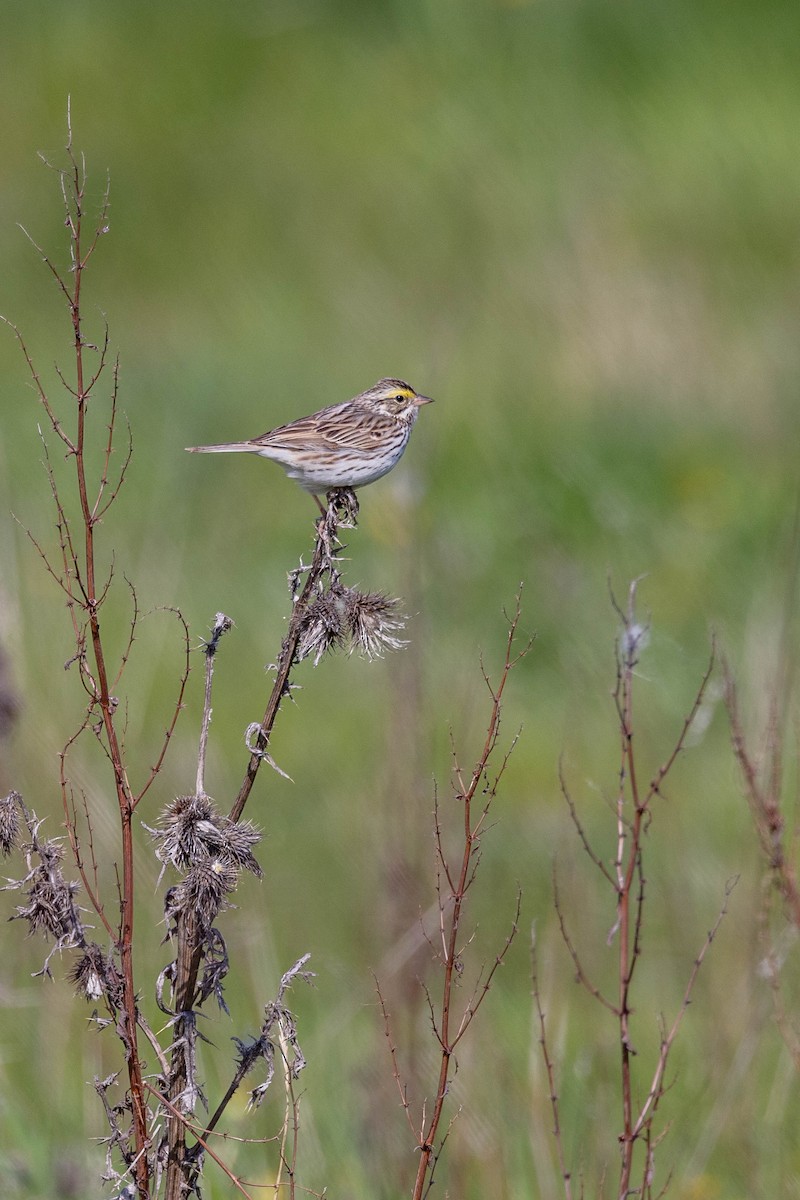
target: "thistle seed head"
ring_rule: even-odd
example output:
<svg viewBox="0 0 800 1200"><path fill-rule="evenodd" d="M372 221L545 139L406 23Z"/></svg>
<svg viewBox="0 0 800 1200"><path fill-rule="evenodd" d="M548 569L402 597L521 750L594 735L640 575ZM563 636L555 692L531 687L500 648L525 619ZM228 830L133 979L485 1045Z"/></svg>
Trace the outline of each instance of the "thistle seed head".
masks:
<svg viewBox="0 0 800 1200"><path fill-rule="evenodd" d="M194 912L197 916L201 930L207 931L220 911L229 906L225 897L235 889L239 874L234 865L218 857L207 856L195 863L175 890L174 901L177 907Z"/></svg>
<svg viewBox="0 0 800 1200"><path fill-rule="evenodd" d="M176 798L165 810L153 835L160 843L155 853L161 862L170 864L181 870L187 870L209 858L217 859L237 870L246 869L261 877L261 869L250 849L260 841L261 833L249 822L234 822L218 813L211 799L206 796L182 796Z"/></svg>
<svg viewBox="0 0 800 1200"><path fill-rule="evenodd" d="M407 642L396 634L405 628L406 618L399 608L399 601L378 593L363 593L352 589L349 610L351 648L370 660L382 656L388 650L401 649Z"/></svg>
<svg viewBox="0 0 800 1200"><path fill-rule="evenodd" d="M70 980L75 984L76 994L92 1001L100 999L103 994L107 993L113 1005L118 1006L121 1000L122 980L111 958L106 958L100 946L95 943L89 943L69 973Z"/></svg>
<svg viewBox="0 0 800 1200"><path fill-rule="evenodd" d="M337 581L315 599L309 607L303 619L297 651L297 661L312 655L316 666L327 652L347 647L349 653L357 652L370 660L382 656L386 651L400 648L407 643L396 635L404 628L406 619L399 609L399 601L378 593L364 593L356 589L346 587Z"/></svg>

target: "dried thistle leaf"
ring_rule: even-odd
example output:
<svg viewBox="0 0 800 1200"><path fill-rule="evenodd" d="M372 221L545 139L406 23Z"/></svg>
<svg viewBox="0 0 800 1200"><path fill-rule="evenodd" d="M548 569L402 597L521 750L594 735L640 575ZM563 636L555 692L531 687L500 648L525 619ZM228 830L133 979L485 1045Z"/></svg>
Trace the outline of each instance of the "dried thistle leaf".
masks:
<svg viewBox="0 0 800 1200"><path fill-rule="evenodd" d="M19 793L13 791L0 800L0 850L6 857L11 851L17 844L20 827Z"/></svg>

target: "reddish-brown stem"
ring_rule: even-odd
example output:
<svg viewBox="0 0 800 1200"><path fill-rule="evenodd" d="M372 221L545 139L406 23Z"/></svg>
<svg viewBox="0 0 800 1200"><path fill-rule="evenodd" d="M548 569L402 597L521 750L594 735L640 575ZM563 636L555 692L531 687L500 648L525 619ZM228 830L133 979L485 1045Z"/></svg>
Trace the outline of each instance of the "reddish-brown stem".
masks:
<svg viewBox="0 0 800 1200"><path fill-rule="evenodd" d="M484 672L484 678L492 698L491 710L484 746L466 786L458 760L453 767L458 789L456 798L463 806L463 844L458 872L453 872L445 856L438 817L435 826L435 841L437 857L437 874L447 879L451 895L439 897L440 925L443 947L441 958L443 971L438 1011L434 1013L433 1001L428 997L433 1028L441 1051L437 1088L430 1117L423 1114L417 1136L420 1155L412 1196L414 1200L422 1200L436 1164L435 1147L447 1093L453 1053L486 996L494 974L502 963L516 932L519 913L519 896L516 916L510 934L485 979L482 989L474 992L457 1024L453 1026L454 984L460 965L459 932L466 895L474 879L475 865L473 861L494 788L486 779L487 767L498 739L503 695L511 670L528 649L529 645L518 655L512 653L520 615L520 602L518 596L515 614L510 621L504 663L496 690ZM482 782L489 798L477 818L473 818L473 802ZM396 1066L396 1056L393 1051L393 1065L405 1108L407 1104ZM388 1032L388 1019L384 1006L384 1017ZM497 777L502 775L507 757Z"/></svg>
<svg viewBox="0 0 800 1200"><path fill-rule="evenodd" d="M539 1024L539 1041L547 1077L549 1092L549 1100L553 1117L553 1135L555 1142L561 1176L564 1187L565 1200L572 1200L571 1173L567 1165L561 1128L559 1100L555 1077L555 1072L547 1041L546 1015L543 1006L538 974L538 967L535 928L531 940L531 967L532 991Z"/></svg>
<svg viewBox="0 0 800 1200"><path fill-rule="evenodd" d="M647 629L636 621L635 609L637 582L631 584L625 610L611 598L622 625L617 650L617 675L614 696L620 740L620 753L616 802L616 854L611 872L590 844L561 772L561 789L584 850L616 893L616 917L608 939L618 938L616 1004L609 1003L587 978L579 955L569 935L554 876L554 901L563 939L573 961L579 982L616 1016L619 1042L622 1128L618 1136L621 1158L618 1200L634 1194L651 1196L653 1153L660 1138L654 1135L653 1118L665 1090L664 1078L667 1059L706 952L725 913L724 907L690 973L681 1010L669 1031L663 1030L660 1054L650 1091L637 1112L634 1101L633 1063L636 1052L631 1039L632 987L635 973L643 952L643 922L645 903L644 840L655 797L660 796L662 785L686 744L688 734L703 701L714 664L714 650L681 729L667 758L651 778L645 793L640 790L634 742L634 679L640 653L647 640ZM634 1158L637 1143L641 1143L644 1158L641 1187L633 1182ZM544 1043L545 1061L552 1087L552 1069Z"/></svg>
<svg viewBox="0 0 800 1200"><path fill-rule="evenodd" d="M142 1072L137 1043L137 1005L132 956L134 925L133 799L129 788L116 728L98 609L94 536L95 518L89 498L84 451L89 390L85 385L81 303L82 274L95 242L83 258L82 235L84 178L72 151L71 136L68 151L71 167L68 197L72 199L72 210L66 201L73 256L73 291L67 289L74 338L77 406L77 431L74 446L75 472L84 531L83 575L86 592L85 608L88 616L96 682L95 704L99 707L113 771L120 821L122 856L122 880L118 945L123 983L123 1015L120 1031L125 1047L129 1079L133 1121L136 1186L142 1200L149 1196L149 1174L146 1153L147 1141L147 1117L143 1091Z"/></svg>
<svg viewBox="0 0 800 1200"><path fill-rule="evenodd" d="M47 455L46 467L57 514L62 573L57 572L33 538L46 567L66 593L74 634L81 681L89 699L88 711L78 734L69 739L61 756L61 789L70 840L87 893L119 951L122 981L122 1004L116 1027L125 1047L132 1118L132 1170L139 1200L149 1197L148 1134L141 1065L137 1044L137 1007L132 955L134 919L133 802L114 719L116 703L111 690L99 614L111 577L98 592L94 530L99 517L99 502L106 488L116 406L116 369L110 426L98 496L93 506L90 500L86 458L87 404L106 362L107 338L100 353L99 366L93 375L86 369L81 309L83 271L104 230L108 193L91 243L85 250L82 240L86 175L73 150L71 123L68 109L68 168L59 172L71 257L71 271L66 279L42 251L36 247L69 305L75 356L75 383L72 387L57 368L60 379L77 404L75 436L68 435L56 415L18 330L11 326L22 349L41 402L53 430L73 458L83 536L82 549L73 535ZM111 763L120 818L122 861L119 926L114 934L96 889L83 864L64 759L75 739L91 724ZM87 645L91 647L92 669L86 661Z"/></svg>
<svg viewBox="0 0 800 1200"><path fill-rule="evenodd" d="M417 1132L411 1112L407 1089L402 1080L398 1063L397 1048L392 1034L390 1016L382 990L377 976L373 974L377 994L384 1022L384 1031L388 1045L391 1059L393 1076L399 1091L401 1103L411 1130L412 1135L416 1138Z"/></svg>
<svg viewBox="0 0 800 1200"><path fill-rule="evenodd" d="M782 768L775 762L783 757L782 739L777 733L777 728L771 717L767 740L765 770L760 774L754 757L749 750L740 713L736 685L729 665L724 663L725 698L730 723L733 748L743 779L745 792L756 830L770 873L792 923L796 929L800 929L800 889L794 864L785 849L785 819L782 808L780 786L775 783L781 778ZM766 782L762 782L762 774L767 776Z"/></svg>

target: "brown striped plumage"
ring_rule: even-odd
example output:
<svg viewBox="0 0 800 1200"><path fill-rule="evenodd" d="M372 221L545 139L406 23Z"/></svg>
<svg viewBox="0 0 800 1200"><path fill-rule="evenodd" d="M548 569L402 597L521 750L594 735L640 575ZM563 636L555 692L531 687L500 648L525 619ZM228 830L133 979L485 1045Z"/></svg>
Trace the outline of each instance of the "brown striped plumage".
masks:
<svg viewBox="0 0 800 1200"><path fill-rule="evenodd" d="M378 480L394 467L404 452L421 405L432 402L401 380L385 378L369 389L350 400L276 428L248 441L186 448L193 452L211 453L232 452L255 453L280 463L290 477L314 495L336 489L357 488Z"/></svg>

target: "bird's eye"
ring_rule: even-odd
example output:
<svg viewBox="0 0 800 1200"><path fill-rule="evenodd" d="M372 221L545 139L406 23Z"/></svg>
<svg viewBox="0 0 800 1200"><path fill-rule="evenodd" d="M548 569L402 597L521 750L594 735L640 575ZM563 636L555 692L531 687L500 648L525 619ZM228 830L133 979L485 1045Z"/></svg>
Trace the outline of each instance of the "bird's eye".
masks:
<svg viewBox="0 0 800 1200"><path fill-rule="evenodd" d="M394 399L397 404L401 404L403 403L405 398L402 394L397 394Z"/></svg>

